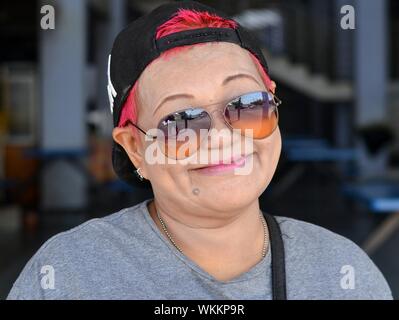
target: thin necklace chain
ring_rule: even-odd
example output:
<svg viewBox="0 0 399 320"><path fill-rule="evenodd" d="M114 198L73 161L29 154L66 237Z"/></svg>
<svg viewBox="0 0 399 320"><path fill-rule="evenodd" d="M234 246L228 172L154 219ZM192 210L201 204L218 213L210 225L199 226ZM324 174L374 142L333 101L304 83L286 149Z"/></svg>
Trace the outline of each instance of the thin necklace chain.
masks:
<svg viewBox="0 0 399 320"><path fill-rule="evenodd" d="M268 234L267 225L264 217L262 213L260 213L260 218L261 218L264 230L264 242L262 250L262 255L263 259L266 256L268 244ZM179 252L183 254L183 252L179 246L176 243L168 231L166 225L163 220L160 216L158 211L156 210L157 215L158 219L160 222L163 230L167 236L170 241Z"/></svg>

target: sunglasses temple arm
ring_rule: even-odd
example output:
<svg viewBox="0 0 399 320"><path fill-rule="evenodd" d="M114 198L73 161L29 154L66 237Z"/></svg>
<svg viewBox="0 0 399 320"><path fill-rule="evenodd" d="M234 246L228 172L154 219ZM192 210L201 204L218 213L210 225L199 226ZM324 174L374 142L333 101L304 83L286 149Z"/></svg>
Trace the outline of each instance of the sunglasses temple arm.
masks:
<svg viewBox="0 0 399 320"><path fill-rule="evenodd" d="M132 122L130 120L129 123L139 130L139 131L148 136L154 139L158 138L156 137L158 136L153 136L148 134L138 126Z"/></svg>
<svg viewBox="0 0 399 320"><path fill-rule="evenodd" d="M279 106L283 103L282 102L275 94L274 97L276 101L276 105Z"/></svg>

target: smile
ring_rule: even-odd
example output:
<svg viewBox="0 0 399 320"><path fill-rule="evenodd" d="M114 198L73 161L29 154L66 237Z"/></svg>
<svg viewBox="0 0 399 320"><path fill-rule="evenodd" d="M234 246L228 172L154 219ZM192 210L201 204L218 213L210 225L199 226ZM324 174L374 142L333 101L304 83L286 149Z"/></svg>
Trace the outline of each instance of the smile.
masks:
<svg viewBox="0 0 399 320"><path fill-rule="evenodd" d="M200 168L193 169L192 171L200 174L209 175L218 175L222 174L227 173L236 169L244 167L244 166L250 155L246 155L248 156L241 156L235 159L230 159L230 161L223 161L215 164L211 164Z"/></svg>

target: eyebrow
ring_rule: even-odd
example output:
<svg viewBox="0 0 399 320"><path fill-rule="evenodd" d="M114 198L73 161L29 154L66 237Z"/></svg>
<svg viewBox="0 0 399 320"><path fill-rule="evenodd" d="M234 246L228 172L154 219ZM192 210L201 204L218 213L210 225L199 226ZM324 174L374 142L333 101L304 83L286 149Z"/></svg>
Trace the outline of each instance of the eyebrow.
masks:
<svg viewBox="0 0 399 320"><path fill-rule="evenodd" d="M230 76L225 79L222 84L223 86L227 84L229 82L236 79L242 78L246 78L250 79L254 81L258 84L261 85L257 79L253 76L249 74L245 73L239 73Z"/></svg>
<svg viewBox="0 0 399 320"><path fill-rule="evenodd" d="M154 114L158 111L163 104L169 101L174 100L181 98L194 98L194 96L190 94L182 93L178 94L174 94L167 97L162 100L155 109L153 113Z"/></svg>
<svg viewBox="0 0 399 320"><path fill-rule="evenodd" d="M191 94L183 93L177 93L179 94L174 94L166 97L158 104L153 113L154 114L158 111L163 104L169 101L175 100L181 98L193 98L195 97ZM257 79L253 76L249 74L243 73L240 73L229 76L223 80L222 85L223 86L228 85L226 84L234 80L242 78L246 78L250 79L254 81L258 84L261 85Z"/></svg>

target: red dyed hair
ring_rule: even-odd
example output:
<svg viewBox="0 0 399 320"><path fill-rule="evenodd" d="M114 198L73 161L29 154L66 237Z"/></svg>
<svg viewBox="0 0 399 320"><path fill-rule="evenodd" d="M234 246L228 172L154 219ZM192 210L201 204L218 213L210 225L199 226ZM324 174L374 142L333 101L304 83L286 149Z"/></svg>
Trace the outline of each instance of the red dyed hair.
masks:
<svg viewBox="0 0 399 320"><path fill-rule="evenodd" d="M179 9L179 11L169 20L157 28L156 35L156 39L158 39L177 32L208 27L219 28L230 28L234 29L238 26L235 21L222 18L214 14L210 14L209 12L200 12L195 10L183 9ZM136 81L122 109L122 110L118 127L123 127L127 124L129 120L136 124L138 114L137 109L137 103L138 81ZM254 54L250 53L250 55L257 67L265 84L266 88L273 90L272 82L258 59ZM205 44L203 43L174 48L162 53L160 57L165 58L171 54L182 51L192 46ZM133 131L136 135L137 130Z"/></svg>

